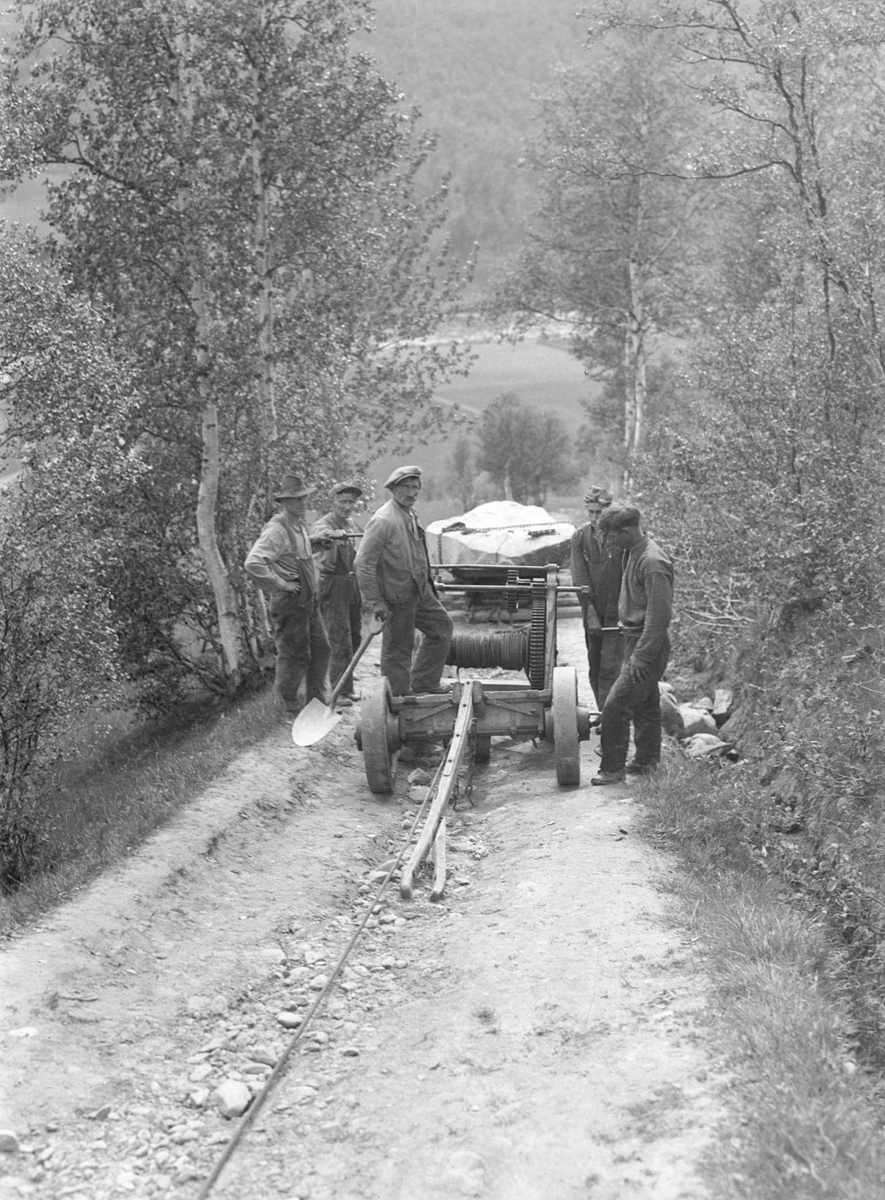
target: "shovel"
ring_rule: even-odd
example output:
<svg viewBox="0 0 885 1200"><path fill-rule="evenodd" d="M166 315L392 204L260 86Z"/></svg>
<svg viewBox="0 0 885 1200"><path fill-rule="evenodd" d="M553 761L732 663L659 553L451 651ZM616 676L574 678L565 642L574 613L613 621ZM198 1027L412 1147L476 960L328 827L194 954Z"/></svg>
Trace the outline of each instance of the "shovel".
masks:
<svg viewBox="0 0 885 1200"><path fill-rule="evenodd" d="M313 745L319 741L336 726L342 717L335 711L336 700L350 680L351 674L373 638L380 632L383 626L383 621L374 621L331 694L328 707L315 698L310 701L294 720L292 728L292 739L295 745L302 747Z"/></svg>

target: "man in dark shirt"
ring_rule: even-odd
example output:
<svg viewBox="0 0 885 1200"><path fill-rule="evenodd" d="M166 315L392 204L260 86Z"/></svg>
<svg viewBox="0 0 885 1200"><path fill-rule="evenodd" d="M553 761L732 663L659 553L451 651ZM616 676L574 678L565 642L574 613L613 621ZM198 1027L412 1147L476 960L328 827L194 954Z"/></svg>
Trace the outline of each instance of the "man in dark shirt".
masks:
<svg viewBox="0 0 885 1200"><path fill-rule="evenodd" d="M609 691L619 672L623 655L623 641L617 628L623 552L612 545L604 545L597 529L599 517L612 504L613 494L604 487L591 486L583 499L589 516L588 522L576 529L571 541L571 569L573 584L587 590L577 595L583 613L585 640L588 656L589 678L599 711L603 709Z"/></svg>
<svg viewBox="0 0 885 1200"><path fill-rule="evenodd" d="M321 608L331 647L329 678L333 688L338 684L359 646L361 638L361 601L354 570L354 561L360 529L351 516L363 490L355 483L344 481L334 485L331 490L331 511L317 519L311 529L311 536L327 539L315 554L321 571ZM349 706L354 698L352 677L346 681L338 700L339 706Z"/></svg>
<svg viewBox="0 0 885 1200"><path fill-rule="evenodd" d="M595 786L624 781L625 773L644 774L654 770L660 761L662 735L659 684L666 670L670 651L669 626L672 614L674 572L670 558L641 528L641 513L634 506L608 508L599 518L598 533L625 555L618 612L625 643L624 665L607 698L602 715L601 742L602 758L598 774L590 780ZM633 725L635 757L627 764L631 720Z"/></svg>

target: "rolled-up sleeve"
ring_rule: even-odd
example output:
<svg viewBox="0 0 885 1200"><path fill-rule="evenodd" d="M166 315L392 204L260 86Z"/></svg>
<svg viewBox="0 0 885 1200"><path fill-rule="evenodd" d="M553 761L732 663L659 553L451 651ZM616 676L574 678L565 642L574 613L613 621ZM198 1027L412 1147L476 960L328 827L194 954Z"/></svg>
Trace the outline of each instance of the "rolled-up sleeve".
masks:
<svg viewBox="0 0 885 1200"><path fill-rule="evenodd" d="M279 587L280 577L275 567L278 558L288 549L288 539L279 525L272 525L263 531L247 555L244 565L246 572L265 590L272 590Z"/></svg>

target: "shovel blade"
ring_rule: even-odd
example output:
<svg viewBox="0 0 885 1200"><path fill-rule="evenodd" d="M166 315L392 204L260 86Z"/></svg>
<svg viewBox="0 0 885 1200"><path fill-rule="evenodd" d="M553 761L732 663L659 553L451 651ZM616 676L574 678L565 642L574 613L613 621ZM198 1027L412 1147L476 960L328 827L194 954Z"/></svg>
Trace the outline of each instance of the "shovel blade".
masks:
<svg viewBox="0 0 885 1200"><path fill-rule="evenodd" d="M329 733L342 718L335 710L324 705L318 699L312 699L294 720L292 728L292 739L295 745L302 747L313 745Z"/></svg>

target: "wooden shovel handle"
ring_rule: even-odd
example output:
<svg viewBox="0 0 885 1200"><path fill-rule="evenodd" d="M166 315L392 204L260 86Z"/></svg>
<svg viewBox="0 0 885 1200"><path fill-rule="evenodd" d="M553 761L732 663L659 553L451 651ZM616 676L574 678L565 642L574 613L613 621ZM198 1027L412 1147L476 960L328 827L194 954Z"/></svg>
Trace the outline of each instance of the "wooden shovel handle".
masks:
<svg viewBox="0 0 885 1200"><path fill-rule="evenodd" d="M329 700L328 707L334 711L336 701L346 685L350 682L351 674L372 640L382 630L384 622L377 619L373 619L356 652L333 690Z"/></svg>

